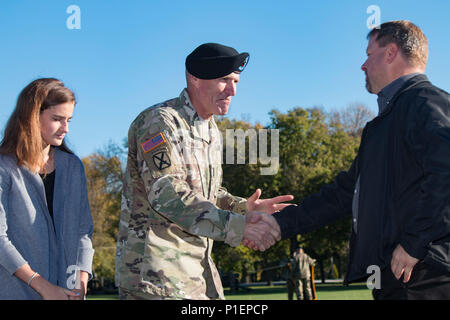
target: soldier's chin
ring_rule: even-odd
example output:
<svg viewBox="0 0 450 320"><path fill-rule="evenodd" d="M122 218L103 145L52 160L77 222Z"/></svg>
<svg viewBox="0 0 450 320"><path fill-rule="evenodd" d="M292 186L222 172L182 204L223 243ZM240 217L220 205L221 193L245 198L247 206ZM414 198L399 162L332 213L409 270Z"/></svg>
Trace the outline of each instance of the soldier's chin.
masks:
<svg viewBox="0 0 450 320"><path fill-rule="evenodd" d="M229 107L229 103L225 104L224 103L220 103L219 105L218 103L217 110L217 115L226 115L228 113Z"/></svg>
<svg viewBox="0 0 450 320"><path fill-rule="evenodd" d="M226 110L221 109L220 111L219 109L219 115L226 115L228 112L228 108L224 109Z"/></svg>

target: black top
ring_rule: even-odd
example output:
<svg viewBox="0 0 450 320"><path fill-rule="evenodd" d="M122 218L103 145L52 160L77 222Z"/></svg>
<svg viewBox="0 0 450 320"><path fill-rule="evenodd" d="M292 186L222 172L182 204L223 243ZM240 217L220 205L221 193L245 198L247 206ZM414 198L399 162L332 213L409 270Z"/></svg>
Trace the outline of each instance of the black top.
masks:
<svg viewBox="0 0 450 320"><path fill-rule="evenodd" d="M54 171L46 175L44 174L40 174L41 177L43 181L45 187L45 191L48 209L51 216L53 220L53 199L54 189L55 173L55 169Z"/></svg>

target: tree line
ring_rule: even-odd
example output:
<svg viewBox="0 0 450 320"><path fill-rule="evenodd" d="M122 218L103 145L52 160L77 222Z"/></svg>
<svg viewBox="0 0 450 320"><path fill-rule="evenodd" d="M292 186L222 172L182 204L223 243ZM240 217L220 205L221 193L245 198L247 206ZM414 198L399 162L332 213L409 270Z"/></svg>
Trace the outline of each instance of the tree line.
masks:
<svg viewBox="0 0 450 320"><path fill-rule="evenodd" d="M284 113L273 110L270 115L271 123L266 127L240 120L231 120L223 116L216 120L224 138L226 129L277 129L279 136L279 169L274 175L261 175L261 163L249 164L247 151L245 164L228 163L223 162L223 185L231 194L248 198L258 187L263 190L262 198L268 198L283 194L291 194L295 197L292 203L299 204L303 198L318 191L323 184L331 183L339 172L348 169L358 150L362 128L373 116L372 112L362 104L353 104L342 110L327 113L320 108L306 108L296 107ZM351 221L349 212L349 218L309 233L279 242L264 252L256 252L242 246L232 248L221 242L215 242L213 250L213 258L224 280L231 274L237 274L241 282L256 281L268 281L280 279L286 270L283 266L293 250L298 245L302 246L309 255L317 260L317 275L323 279L330 276L340 278L346 270L345 262L347 255ZM96 278L107 279L112 282L114 278L115 250L120 211L122 184L126 163L127 143L125 139L122 144L110 142L99 151L82 159L85 167L88 184L89 199L94 223L93 244L95 251L93 268ZM248 138L246 150L249 150ZM270 152L270 138L268 149Z"/></svg>

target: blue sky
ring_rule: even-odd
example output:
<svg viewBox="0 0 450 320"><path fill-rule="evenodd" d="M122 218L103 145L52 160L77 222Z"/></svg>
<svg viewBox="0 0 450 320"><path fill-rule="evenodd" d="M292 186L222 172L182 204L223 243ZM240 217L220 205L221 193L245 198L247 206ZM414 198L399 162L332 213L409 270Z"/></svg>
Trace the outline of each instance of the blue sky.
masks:
<svg viewBox="0 0 450 320"><path fill-rule="evenodd" d="M368 7L375 4L380 8L381 22L406 18L420 26L428 37L430 53L427 74L432 82L446 91L450 91L450 29L449 24L450 0L410 1L399 0L391 1L369 0L313 1L293 0L263 1L135 0L52 0L2 0L0 6L0 36L2 47L0 51L0 127L2 132L20 91L31 81L40 77L55 77L64 81L76 94L78 101L68 137L69 145L81 157L88 156L111 141L119 143L126 137L129 125L144 108L177 96L185 86L184 61L187 54L203 42L218 42L250 53L250 62L241 77L237 93L232 102L229 117L267 125L270 119L269 112L274 108L284 113L296 106L306 107L321 106L326 110L339 109L356 102L363 103L376 112L376 96L367 93L364 86L364 76L360 68L365 59ZM65 22L72 15L65 10L71 5L78 5L81 13L81 29L68 29Z"/></svg>

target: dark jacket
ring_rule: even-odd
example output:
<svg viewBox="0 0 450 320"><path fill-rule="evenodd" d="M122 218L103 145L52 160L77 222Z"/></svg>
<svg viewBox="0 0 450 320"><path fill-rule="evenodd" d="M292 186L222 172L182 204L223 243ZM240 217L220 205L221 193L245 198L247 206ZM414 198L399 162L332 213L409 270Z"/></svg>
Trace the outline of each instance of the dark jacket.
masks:
<svg viewBox="0 0 450 320"><path fill-rule="evenodd" d="M349 170L338 174L335 182L322 188L318 193L307 198L298 206L290 206L273 215L280 225L283 239L324 226L344 217L351 215L353 195L357 178L360 174L359 208L357 232L352 231L350 242L349 264L346 280L350 282L363 279L370 275L367 271L368 266L375 265L382 269L389 266L393 251L399 243L411 255L440 270L450 273L450 99L448 93L432 85L424 74L409 79L393 98L386 110L367 124L364 129L358 154Z"/></svg>

